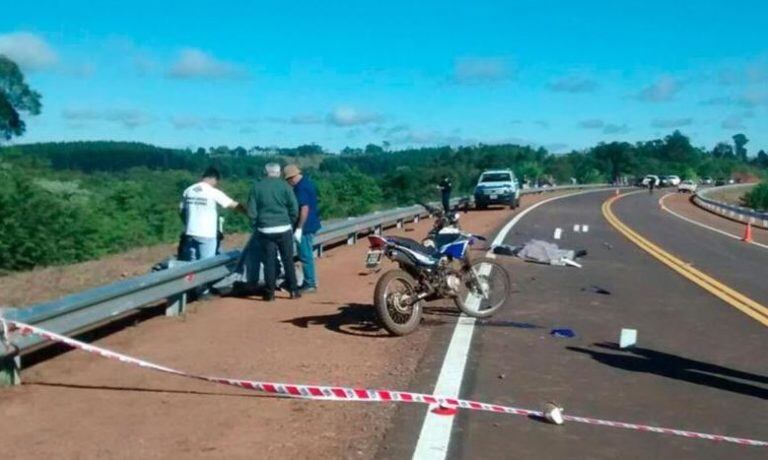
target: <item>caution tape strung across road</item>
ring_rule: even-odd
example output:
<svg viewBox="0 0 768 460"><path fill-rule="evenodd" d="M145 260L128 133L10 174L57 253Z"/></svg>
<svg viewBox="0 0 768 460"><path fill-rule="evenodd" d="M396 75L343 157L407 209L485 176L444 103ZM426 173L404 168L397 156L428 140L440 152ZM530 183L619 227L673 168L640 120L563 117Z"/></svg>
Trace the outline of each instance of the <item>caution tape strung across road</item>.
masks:
<svg viewBox="0 0 768 460"><path fill-rule="evenodd" d="M161 372L198 380L222 384L265 393L294 398L331 401L396 402L423 403L445 408L459 408L531 417L544 418L544 414L540 411L426 394L400 391L279 383L206 376L184 372L95 346L30 325L6 319L0 318L4 332L18 331L22 335L35 334L50 340L113 360ZM566 421L678 436L690 438L733 443L747 446L768 447L768 441L750 439L652 426L567 415L562 417Z"/></svg>

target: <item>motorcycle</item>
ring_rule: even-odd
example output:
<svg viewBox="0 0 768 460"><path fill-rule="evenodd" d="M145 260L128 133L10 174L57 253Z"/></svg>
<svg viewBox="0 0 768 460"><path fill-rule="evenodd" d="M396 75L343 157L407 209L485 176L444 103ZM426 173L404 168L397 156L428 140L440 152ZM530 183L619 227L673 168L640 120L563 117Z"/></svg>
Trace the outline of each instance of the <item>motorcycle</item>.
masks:
<svg viewBox="0 0 768 460"><path fill-rule="evenodd" d="M419 203L425 208L434 216L434 223L432 228L427 235L422 241L422 245L435 248L437 236L441 234L443 235L460 233L459 219L460 215L458 212L454 211L445 212L441 209L436 208L426 203Z"/></svg>
<svg viewBox="0 0 768 460"><path fill-rule="evenodd" d="M372 235L368 237L370 248L366 258L366 265L372 269L378 267L384 257L396 262L400 268L387 271L378 279L374 293L374 305L380 322L389 333L400 336L413 332L421 322L425 301L435 299L450 298L461 312L477 318L484 318L492 315L501 307L506 299L510 283L508 273L502 266L487 258L470 261L468 248L478 241L485 241L484 237L460 231L435 234L434 247L426 246L412 239L402 237Z"/></svg>

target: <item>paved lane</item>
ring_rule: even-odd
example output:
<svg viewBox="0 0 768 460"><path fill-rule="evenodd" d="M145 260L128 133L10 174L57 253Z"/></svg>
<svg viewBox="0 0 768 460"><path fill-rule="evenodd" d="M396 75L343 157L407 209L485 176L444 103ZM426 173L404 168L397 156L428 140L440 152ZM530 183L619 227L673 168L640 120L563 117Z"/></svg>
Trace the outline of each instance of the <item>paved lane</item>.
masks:
<svg viewBox="0 0 768 460"><path fill-rule="evenodd" d="M661 264L612 229L603 218L599 207L610 194L598 193L563 199L535 210L510 233L507 243L522 243L533 237L551 239L555 228L563 229L562 247L588 249L583 269L544 266L508 261L519 290L497 316L477 327L461 394L465 398L536 408L551 399L560 403L572 414L768 440L768 423L765 418L768 394L768 359L763 352L768 344L765 328ZM572 423L559 427L517 417L461 411L452 436L450 458L672 458L764 458L766 450ZM631 352L614 351L608 343L617 341L620 328L631 327L639 330L639 346ZM552 327L571 327L578 335L573 339L557 339L548 335ZM573 233L574 224L589 224L589 233Z"/></svg>
<svg viewBox="0 0 768 460"><path fill-rule="evenodd" d="M764 305L768 305L768 253L765 249L728 238L703 228L692 225L661 210L658 204L659 195L651 195L641 193L627 196L616 202L613 207L618 218L638 233L677 257L691 263L697 268Z"/></svg>

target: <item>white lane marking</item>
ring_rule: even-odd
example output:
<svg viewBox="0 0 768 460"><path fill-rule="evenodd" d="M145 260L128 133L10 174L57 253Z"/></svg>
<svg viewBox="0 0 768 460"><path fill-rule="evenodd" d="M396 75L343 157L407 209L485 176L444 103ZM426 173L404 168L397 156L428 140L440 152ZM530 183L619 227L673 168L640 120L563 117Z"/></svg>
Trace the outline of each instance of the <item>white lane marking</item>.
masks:
<svg viewBox="0 0 768 460"><path fill-rule="evenodd" d="M580 226L579 224L575 224L573 228L573 231L576 232L580 232Z"/></svg>
<svg viewBox="0 0 768 460"><path fill-rule="evenodd" d="M587 225L582 225L582 232L587 233L589 230L589 226Z"/></svg>
<svg viewBox="0 0 768 460"><path fill-rule="evenodd" d="M556 228L554 232L554 239L558 240L561 239L562 231L562 229L560 228Z"/></svg>
<svg viewBox="0 0 768 460"><path fill-rule="evenodd" d="M734 239L741 240L743 236L736 235L702 223L684 216L674 211L665 205L664 200L666 198L669 196L674 195L674 193L669 193L660 198L659 203L662 209L679 218L683 220L698 226L729 237ZM768 245L767 245L753 241L751 244L757 246L768 249Z"/></svg>
<svg viewBox="0 0 768 460"><path fill-rule="evenodd" d="M433 394L455 398L459 397L461 385L471 343L475 319L462 314L456 324ZM454 416L433 414L430 407L427 411L413 456L413 460L442 460L446 458L448 451ZM583 191L565 195L552 197L537 203L523 210L507 223L496 236L490 247L502 244L508 233L526 214L540 206L553 201L574 196L597 192L605 190L601 189Z"/></svg>

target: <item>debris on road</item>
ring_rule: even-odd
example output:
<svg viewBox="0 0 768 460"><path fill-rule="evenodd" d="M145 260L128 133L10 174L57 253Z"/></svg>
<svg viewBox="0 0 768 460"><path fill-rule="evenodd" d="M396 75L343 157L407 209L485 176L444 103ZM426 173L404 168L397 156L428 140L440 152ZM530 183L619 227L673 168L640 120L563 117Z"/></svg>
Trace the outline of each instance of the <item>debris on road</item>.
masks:
<svg viewBox="0 0 768 460"><path fill-rule="evenodd" d="M558 425L562 425L564 422L563 413L564 409L553 402L549 402L545 404L543 411L544 418L551 423Z"/></svg>
<svg viewBox="0 0 768 460"><path fill-rule="evenodd" d="M635 345L637 340L637 330L633 329L628 329L622 328L620 334L619 347L623 349L626 348L631 347Z"/></svg>
<svg viewBox="0 0 768 460"><path fill-rule="evenodd" d="M561 338L571 338L575 337L575 333L572 329L566 328L555 328L550 331L550 335L554 337Z"/></svg>
<svg viewBox="0 0 768 460"><path fill-rule="evenodd" d="M595 293L603 295L611 295L611 292L607 290L596 285L590 285L590 287L588 288L584 288L580 289L583 291L587 291L588 290Z"/></svg>

